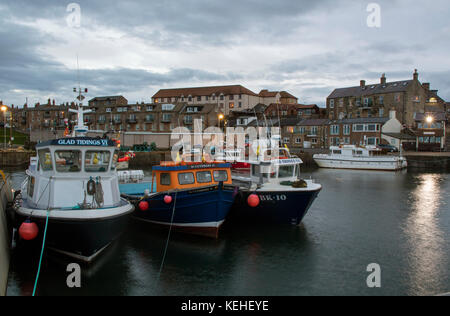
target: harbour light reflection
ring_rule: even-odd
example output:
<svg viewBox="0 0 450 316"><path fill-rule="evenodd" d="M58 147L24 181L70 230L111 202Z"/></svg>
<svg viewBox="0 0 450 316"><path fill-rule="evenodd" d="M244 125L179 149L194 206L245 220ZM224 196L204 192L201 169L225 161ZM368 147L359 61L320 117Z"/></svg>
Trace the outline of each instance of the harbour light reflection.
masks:
<svg viewBox="0 0 450 316"><path fill-rule="evenodd" d="M442 192L441 191L441 183L443 179L442 175L438 174L422 174L417 177L418 186L409 196L411 211L406 221L405 231L408 241L407 251L409 276L411 284L411 288L415 288L415 293L410 294L428 295L437 293L430 293L429 289L434 288L439 288L440 279L444 277L440 275L440 266L444 261L442 255L446 250L442 248L445 243L441 230L438 223Z"/></svg>

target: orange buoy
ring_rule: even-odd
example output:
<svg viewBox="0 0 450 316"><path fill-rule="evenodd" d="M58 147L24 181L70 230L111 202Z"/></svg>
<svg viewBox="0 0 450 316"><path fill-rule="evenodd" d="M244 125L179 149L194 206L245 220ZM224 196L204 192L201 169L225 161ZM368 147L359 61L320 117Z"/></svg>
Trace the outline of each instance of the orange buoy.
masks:
<svg viewBox="0 0 450 316"><path fill-rule="evenodd" d="M249 196L247 200L249 206L254 208L258 206L260 204L260 200L258 195L254 194L253 194L249 195Z"/></svg>
<svg viewBox="0 0 450 316"><path fill-rule="evenodd" d="M149 203L146 201L141 201L139 204L139 209L142 211L147 211L149 208Z"/></svg>
<svg viewBox="0 0 450 316"><path fill-rule="evenodd" d="M34 239L37 237L39 230L38 226L34 223L28 219L24 222L23 222L19 228L19 236L23 239L29 241Z"/></svg>
<svg viewBox="0 0 450 316"><path fill-rule="evenodd" d="M172 203L172 197L170 195L166 195L164 198L164 202L167 204L168 204Z"/></svg>

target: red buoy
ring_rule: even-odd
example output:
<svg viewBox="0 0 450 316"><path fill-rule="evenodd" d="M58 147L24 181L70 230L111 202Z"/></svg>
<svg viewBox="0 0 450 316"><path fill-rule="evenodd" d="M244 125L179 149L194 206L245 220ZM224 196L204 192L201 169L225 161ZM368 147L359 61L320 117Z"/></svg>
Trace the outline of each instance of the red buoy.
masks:
<svg viewBox="0 0 450 316"><path fill-rule="evenodd" d="M260 202L260 200L258 196L259 195L253 194L249 195L249 196L247 201L249 206L254 208L258 206Z"/></svg>
<svg viewBox="0 0 450 316"><path fill-rule="evenodd" d="M167 204L168 204L172 203L172 197L170 195L166 195L164 198L164 202Z"/></svg>
<svg viewBox="0 0 450 316"><path fill-rule="evenodd" d="M38 235L39 230L38 226L34 223L27 219L25 222L23 222L19 228L19 236L23 239L29 241L35 239Z"/></svg>
<svg viewBox="0 0 450 316"><path fill-rule="evenodd" d="M147 211L149 208L149 203L146 201L141 201L139 204L139 209L142 211Z"/></svg>

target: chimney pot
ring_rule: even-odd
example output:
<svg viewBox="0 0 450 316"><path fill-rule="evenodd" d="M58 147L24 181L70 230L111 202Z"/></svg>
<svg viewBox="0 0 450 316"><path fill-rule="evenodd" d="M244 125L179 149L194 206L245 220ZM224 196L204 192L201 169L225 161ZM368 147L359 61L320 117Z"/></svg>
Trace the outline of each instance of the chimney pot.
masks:
<svg viewBox="0 0 450 316"><path fill-rule="evenodd" d="M418 80L419 76L419 74L416 68L415 71L413 75L413 79L416 80Z"/></svg>
<svg viewBox="0 0 450 316"><path fill-rule="evenodd" d="M365 88L366 82L365 80L361 80L360 82L360 86L363 88Z"/></svg>
<svg viewBox="0 0 450 316"><path fill-rule="evenodd" d="M386 83L386 78L385 73L383 73L381 78L380 79L380 83L383 85L387 84Z"/></svg>

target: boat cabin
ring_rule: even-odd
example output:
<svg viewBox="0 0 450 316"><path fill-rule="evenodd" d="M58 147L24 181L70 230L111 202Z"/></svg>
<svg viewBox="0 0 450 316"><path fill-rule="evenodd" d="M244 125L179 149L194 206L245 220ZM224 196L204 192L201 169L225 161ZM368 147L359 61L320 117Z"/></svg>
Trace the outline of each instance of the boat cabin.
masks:
<svg viewBox="0 0 450 316"><path fill-rule="evenodd" d="M216 185L221 182L231 185L232 183L231 175L230 171L231 165L227 163L219 162L208 163L186 162L164 162L157 166L153 167L152 172L152 185L151 192L162 192L180 189L185 189L198 188L207 186Z"/></svg>
<svg viewBox="0 0 450 316"><path fill-rule="evenodd" d="M77 209L80 204L92 203L93 196L88 194L88 180L93 180L103 188L103 203L97 207L111 207L120 203L120 196L116 167L119 153L115 143L111 140L83 137L58 139L45 142L36 145L37 156L30 159L30 167L27 172L28 178L28 185L26 191L27 202L32 206L44 209L58 208Z"/></svg>
<svg viewBox="0 0 450 316"><path fill-rule="evenodd" d="M281 181L295 181L300 179L300 167L303 162L300 158L290 157L292 158L282 158L276 159L269 161L264 161L255 163L249 162L251 166L250 171L250 175L251 181L261 184L266 183L278 183Z"/></svg>
<svg viewBox="0 0 450 316"><path fill-rule="evenodd" d="M341 146L339 147L335 146L331 146L330 149L330 154L333 156L359 157L369 157L380 156L384 155L383 151L378 148L373 146L359 147L352 145L344 145L346 146Z"/></svg>

